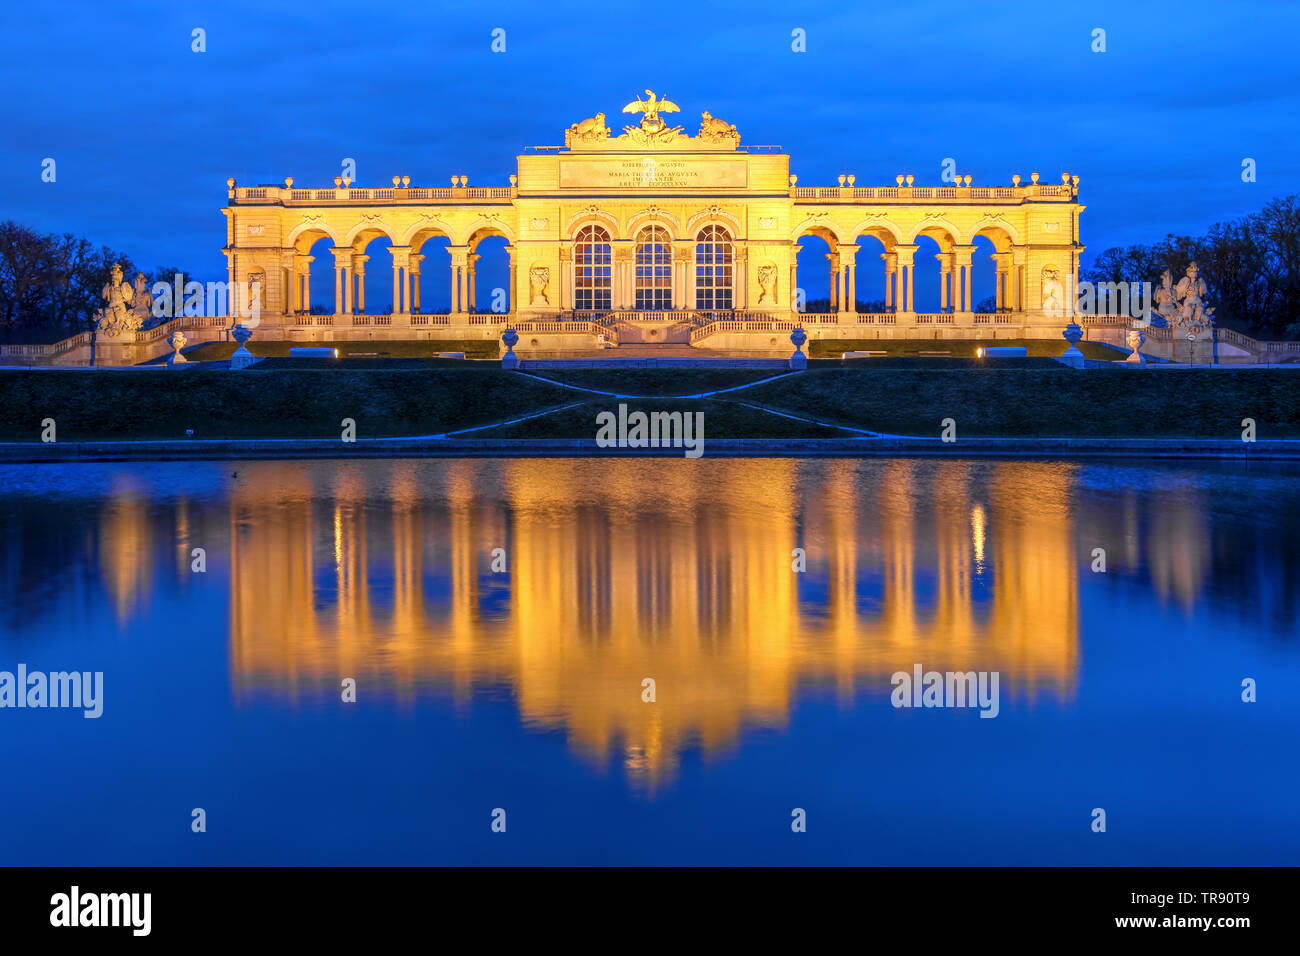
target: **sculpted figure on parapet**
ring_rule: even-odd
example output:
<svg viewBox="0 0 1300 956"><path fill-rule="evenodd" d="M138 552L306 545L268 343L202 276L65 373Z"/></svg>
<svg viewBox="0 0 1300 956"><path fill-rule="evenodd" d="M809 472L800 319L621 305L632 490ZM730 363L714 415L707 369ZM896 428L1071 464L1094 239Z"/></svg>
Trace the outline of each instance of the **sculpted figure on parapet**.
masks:
<svg viewBox="0 0 1300 956"><path fill-rule="evenodd" d="M153 300L146 277L139 272L133 285L124 281L121 264L114 264L109 282L101 293L107 305L95 314L96 330L107 336L115 336L133 333L140 330L149 315Z"/></svg>
<svg viewBox="0 0 1300 956"><path fill-rule="evenodd" d="M1213 308L1206 309L1204 296L1208 293L1207 283L1199 277L1199 269L1197 263L1192 261L1187 268L1185 277L1179 280L1175 292L1178 307L1177 314L1177 325L1180 330L1191 333L1199 332L1209 325L1213 324Z"/></svg>
<svg viewBox="0 0 1300 956"><path fill-rule="evenodd" d="M610 131L606 125L606 115L602 112L572 125L566 133L566 145L576 142L586 142L610 138Z"/></svg>
<svg viewBox="0 0 1300 956"><path fill-rule="evenodd" d="M1172 327L1175 321L1178 310L1171 272L1167 268L1162 275L1161 286L1154 292L1154 299L1156 306L1156 312L1161 321L1153 322L1158 327Z"/></svg>
<svg viewBox="0 0 1300 956"><path fill-rule="evenodd" d="M707 111L703 111L701 126L698 135L700 139L711 142L729 142L734 144L739 142L740 135L736 126L713 116Z"/></svg>

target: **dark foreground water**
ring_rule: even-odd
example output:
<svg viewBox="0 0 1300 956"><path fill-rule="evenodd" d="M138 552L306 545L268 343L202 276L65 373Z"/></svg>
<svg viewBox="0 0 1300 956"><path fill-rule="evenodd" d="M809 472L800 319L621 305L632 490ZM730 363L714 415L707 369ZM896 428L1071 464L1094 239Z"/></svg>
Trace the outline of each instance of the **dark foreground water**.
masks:
<svg viewBox="0 0 1300 956"><path fill-rule="evenodd" d="M480 863L1287 864L1300 860L1297 754L1300 750L1300 473L1264 466L676 459L672 460L378 461L0 467L0 672L102 671L102 717L87 720L80 709L0 708L0 864ZM998 674L997 717L966 707L894 708L891 674L924 670ZM343 679L356 679L356 703L342 701ZM1242 702L1244 679L1256 681L1257 702ZM194 809L206 812L206 832L192 832ZM1094 809L1106 811L1106 832L1093 832ZM492 832L494 810L504 811L505 833Z"/></svg>

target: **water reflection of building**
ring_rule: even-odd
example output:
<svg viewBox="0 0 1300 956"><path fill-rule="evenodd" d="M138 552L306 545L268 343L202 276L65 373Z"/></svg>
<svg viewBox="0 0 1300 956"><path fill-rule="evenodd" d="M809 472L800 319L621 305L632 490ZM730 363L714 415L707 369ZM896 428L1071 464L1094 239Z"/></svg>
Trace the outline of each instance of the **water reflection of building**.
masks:
<svg viewBox="0 0 1300 956"><path fill-rule="evenodd" d="M152 532L148 498L124 472L115 482L101 517L98 562L118 622L124 625L138 611L138 605L147 600L153 581Z"/></svg>
<svg viewBox="0 0 1300 956"><path fill-rule="evenodd" d="M488 461L249 465L231 500L231 655L237 694L336 693L341 675L409 701L418 685L442 685L462 699L477 685L509 686L529 724L566 728L580 748L598 756L620 751L629 767L657 775L693 740L712 753L734 741L742 725L782 725L800 683L884 694L890 673L920 662L928 668L1000 670L1004 688L1072 688L1077 638L1076 551L1070 513L1070 465L1024 463L976 466L957 462L770 461ZM643 677L656 679L658 701L651 706L640 699ZM492 549L505 549L509 572L492 573ZM792 548L807 550L807 573L792 572Z"/></svg>

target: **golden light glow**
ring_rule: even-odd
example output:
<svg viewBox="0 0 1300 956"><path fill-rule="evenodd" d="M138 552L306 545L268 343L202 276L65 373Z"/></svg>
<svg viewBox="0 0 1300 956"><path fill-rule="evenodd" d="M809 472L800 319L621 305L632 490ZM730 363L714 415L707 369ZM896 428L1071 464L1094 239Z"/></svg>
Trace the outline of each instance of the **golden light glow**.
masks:
<svg viewBox="0 0 1300 956"><path fill-rule="evenodd" d="M237 702L265 695L298 706L332 705L343 676L354 676L368 698L410 707L417 697L450 700L460 713L473 706L475 690L505 689L513 696L525 726L564 730L577 749L602 763L615 752L628 772L652 785L670 775L683 748L697 741L707 758L726 751L746 727L785 725L799 686L822 685L848 706L860 694L886 695L895 670L998 670L1004 693L1073 695L1078 662L1078 577L1100 530L1074 527L1076 465L1044 462L705 460L503 460L244 463L225 504L176 508L177 528L159 532L135 486L122 482L107 502L100 528L100 563L120 621L141 613L150 593L154 534L165 533L178 562L189 557L171 544L178 538L208 545L209 573L219 573L221 548L229 547L229 662ZM1190 603L1203 585L1210 547L1199 503L1159 509L1142 549L1132 496L1115 504L1115 530L1130 540L1122 564L1144 552L1157 591ZM656 680L656 703L642 702L642 680ZM228 509L226 529L212 524L213 507ZM793 571L795 548L806 552L807 571ZM491 570L496 548L505 552L506 572Z"/></svg>

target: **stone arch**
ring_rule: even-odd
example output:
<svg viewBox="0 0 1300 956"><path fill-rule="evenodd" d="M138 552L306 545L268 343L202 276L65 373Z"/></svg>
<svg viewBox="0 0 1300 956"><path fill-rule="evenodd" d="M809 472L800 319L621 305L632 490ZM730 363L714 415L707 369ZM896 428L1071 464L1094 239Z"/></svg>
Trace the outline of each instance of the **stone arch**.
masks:
<svg viewBox="0 0 1300 956"><path fill-rule="evenodd" d="M360 251L364 250L367 245L376 238L387 237L393 245L398 245L398 231L383 221L378 215L364 217L349 229L343 242L337 244L343 246L349 246Z"/></svg>
<svg viewBox="0 0 1300 956"><path fill-rule="evenodd" d="M669 234L670 239L682 238L682 233L680 220L672 214L656 206L651 206L637 212L629 217L625 225L626 236L633 239L645 226L653 224L662 226Z"/></svg>
<svg viewBox="0 0 1300 956"><path fill-rule="evenodd" d="M791 241L796 243L805 235L815 235L822 239L832 248L849 240L844 239L837 224L830 221L822 216L811 216L792 231Z"/></svg>
<svg viewBox="0 0 1300 956"><path fill-rule="evenodd" d="M453 240L453 227L442 219L428 216L424 216L408 228L402 237L400 245L409 246L414 251L419 251L425 242L434 237L446 238L450 244Z"/></svg>
<svg viewBox="0 0 1300 956"><path fill-rule="evenodd" d="M619 221L614 215L596 206L592 205L571 217L566 224L566 234L570 239L574 238L582 227L593 224L600 225L610 234L612 240L617 240L623 237Z"/></svg>
<svg viewBox="0 0 1300 956"><path fill-rule="evenodd" d="M1015 226L1002 217L996 217L987 215L973 223L968 242L973 243L976 237L985 236L991 241L998 252L1006 252L1010 250L1011 246L1020 244L1020 235Z"/></svg>
<svg viewBox="0 0 1300 956"><path fill-rule="evenodd" d="M511 231L502 223L492 222L474 226L465 239L463 244L469 247L471 252L485 239L494 236L504 238L507 243L514 243L514 237Z"/></svg>
<svg viewBox="0 0 1300 956"><path fill-rule="evenodd" d="M928 213L913 228L910 243L915 244L917 239L923 236L933 239L938 245L941 251L950 252L954 246L961 244L962 231L953 223L937 213Z"/></svg>
<svg viewBox="0 0 1300 956"><path fill-rule="evenodd" d="M990 298L994 300L994 308L1005 310L1018 299L1019 280L1014 272L1011 253L1012 248L1018 244L1019 232L1003 215L984 215L972 225L968 242L972 248L972 309Z"/></svg>
<svg viewBox="0 0 1300 956"><path fill-rule="evenodd" d="M319 221L303 221L294 227L288 237L287 246L291 247L301 254L305 254L321 239L328 239L336 246L340 245L337 235L327 224Z"/></svg>
<svg viewBox="0 0 1300 956"><path fill-rule="evenodd" d="M733 239L739 238L743 233L743 226L739 217L717 205L713 205L706 209L698 211L689 218L685 231L685 235L692 235L696 234L707 225L720 225L730 233Z"/></svg>
<svg viewBox="0 0 1300 956"><path fill-rule="evenodd" d="M898 244L905 242L903 230L886 216L882 214L870 214L854 227L851 242L855 242L862 236L871 236L879 240L887 250Z"/></svg>

